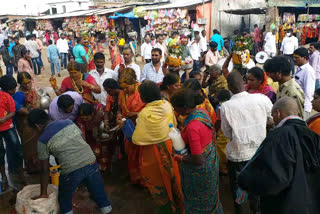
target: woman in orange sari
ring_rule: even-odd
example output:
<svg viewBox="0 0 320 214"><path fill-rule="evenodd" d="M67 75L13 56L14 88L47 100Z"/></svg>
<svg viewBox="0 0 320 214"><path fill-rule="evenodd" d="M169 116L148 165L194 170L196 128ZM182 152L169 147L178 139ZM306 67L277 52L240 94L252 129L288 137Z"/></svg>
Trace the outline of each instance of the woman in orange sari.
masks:
<svg viewBox="0 0 320 214"><path fill-rule="evenodd" d="M122 90L119 95L118 99L119 105L117 116L117 123L123 125L124 122L122 120L123 118L130 119L135 122L138 114L143 108L146 104L142 102L139 92L138 93L138 88L140 84L136 80L136 76L135 71L131 68L126 68L122 73L119 80L120 86ZM134 184L143 184L139 167L139 147L127 139L125 139L125 150L127 154L128 158L128 165L131 182Z"/></svg>
<svg viewBox="0 0 320 214"><path fill-rule="evenodd" d="M151 194L157 209L157 214L180 214L184 213L183 197L182 194L179 169L178 164L173 158L172 148L173 148L172 142L168 135L170 131L169 124L176 125L176 120L174 114L173 108L169 102L161 99L160 90L156 83L149 81L145 81L139 88L139 92L142 100L146 105L139 114L135 130L132 139L133 143L140 147L140 153L139 161L140 171L145 185Z"/></svg>
<svg viewBox="0 0 320 214"><path fill-rule="evenodd" d="M310 129L315 132L319 135L320 135L320 89L317 89L314 94L314 98L312 102L312 106L314 110L318 112L306 120L306 122L309 128Z"/></svg>
<svg viewBox="0 0 320 214"><path fill-rule="evenodd" d="M117 65L123 63L123 61L120 54L120 51L116 44L114 40L111 40L110 43L110 52L111 62L112 64L111 69L114 70Z"/></svg>

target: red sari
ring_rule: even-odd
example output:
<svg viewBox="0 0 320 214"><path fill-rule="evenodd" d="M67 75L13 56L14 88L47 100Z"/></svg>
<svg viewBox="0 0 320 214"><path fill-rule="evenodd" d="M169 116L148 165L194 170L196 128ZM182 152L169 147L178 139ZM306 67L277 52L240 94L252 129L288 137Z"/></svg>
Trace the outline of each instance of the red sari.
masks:
<svg viewBox="0 0 320 214"><path fill-rule="evenodd" d="M140 147L136 145L131 141L129 141L125 139L125 150L127 154L128 158L128 166L131 182L134 184L143 184L141 175L139 167L139 159ZM140 112L146 104L141 101L140 95L138 91L138 83L134 94L127 96L122 90L119 94L119 96L118 101L122 111L122 116L124 117L130 112Z"/></svg>
<svg viewBox="0 0 320 214"><path fill-rule="evenodd" d="M70 77L65 77L62 82L61 84L60 91L63 93L67 91L77 91L83 98L87 103L95 104L96 102L96 101L91 93L91 89L84 86L83 93L81 93L73 88L72 81ZM90 74L86 73L84 73L83 76L83 80L92 85L97 85L96 81L95 80Z"/></svg>

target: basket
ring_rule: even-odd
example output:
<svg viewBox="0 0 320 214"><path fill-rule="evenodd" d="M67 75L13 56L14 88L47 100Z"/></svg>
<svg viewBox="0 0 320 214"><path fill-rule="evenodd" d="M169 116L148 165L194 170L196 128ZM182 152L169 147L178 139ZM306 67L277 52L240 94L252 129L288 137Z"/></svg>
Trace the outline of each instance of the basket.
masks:
<svg viewBox="0 0 320 214"><path fill-rule="evenodd" d="M134 32L129 32L127 33L129 37L137 37L137 32L133 31Z"/></svg>

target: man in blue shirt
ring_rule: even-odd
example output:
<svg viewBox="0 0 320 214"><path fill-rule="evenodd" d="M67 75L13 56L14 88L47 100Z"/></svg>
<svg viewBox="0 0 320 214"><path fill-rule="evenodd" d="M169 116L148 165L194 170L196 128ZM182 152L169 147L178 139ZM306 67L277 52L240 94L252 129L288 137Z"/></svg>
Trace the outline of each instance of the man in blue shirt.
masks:
<svg viewBox="0 0 320 214"><path fill-rule="evenodd" d="M49 42L49 45L47 49L47 57L50 64L52 76L56 75L55 74L55 71L54 66L56 66L57 72L59 77L61 77L60 72L60 68L59 64L60 54L58 49L56 45L53 44L52 40L49 39L48 44Z"/></svg>
<svg viewBox="0 0 320 214"><path fill-rule="evenodd" d="M212 42L216 42L218 45L217 49L220 53L221 51L224 46L224 41L222 37L217 29L214 29L213 32L214 35L211 37L210 41Z"/></svg>

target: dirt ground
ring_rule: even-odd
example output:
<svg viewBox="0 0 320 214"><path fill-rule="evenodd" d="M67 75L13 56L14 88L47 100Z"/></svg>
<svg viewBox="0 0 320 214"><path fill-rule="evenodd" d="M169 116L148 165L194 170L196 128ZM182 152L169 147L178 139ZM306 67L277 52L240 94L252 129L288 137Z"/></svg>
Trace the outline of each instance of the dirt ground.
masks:
<svg viewBox="0 0 320 214"><path fill-rule="evenodd" d="M126 163L126 159L121 161L114 161L112 164L112 171L103 175L105 184L105 189L112 204L113 208L113 214L154 214L155 212L152 200L146 189L130 184ZM92 214L99 213L96 208L94 202L90 200L88 192L82 191L75 194L74 198L77 202L73 205L77 206L75 214ZM225 214L234 214L232 199L230 193L229 180L227 176L220 176L220 195L223 205ZM55 95L50 86L49 79L51 75L50 66L46 57L46 48L44 48L42 55L45 70L37 78L40 87L45 87L52 99ZM14 206L16 194L16 192L12 191L11 192L0 195L0 214L9 214ZM68 76L67 70L62 70L61 77L56 77L59 86L64 77ZM109 54L105 48L106 62L105 67L110 68L111 66ZM29 184L38 183L39 177L37 176L28 177ZM137 63L142 67L141 58L137 57ZM2 67L2 68L5 73L5 67ZM2 59L0 63L3 65Z"/></svg>

